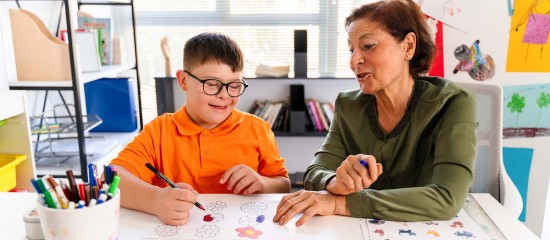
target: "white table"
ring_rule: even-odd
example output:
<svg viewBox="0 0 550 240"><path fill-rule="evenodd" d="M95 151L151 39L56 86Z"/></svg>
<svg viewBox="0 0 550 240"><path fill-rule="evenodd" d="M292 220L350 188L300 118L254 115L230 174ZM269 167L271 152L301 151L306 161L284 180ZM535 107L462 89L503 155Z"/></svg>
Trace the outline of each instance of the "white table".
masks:
<svg viewBox="0 0 550 240"><path fill-rule="evenodd" d="M23 213L36 205L36 199L37 195L34 193L0 193L0 239L21 240L26 239L25 234L25 228L23 220ZM362 234L357 219L349 217L333 216L321 217L319 216L312 219L302 227L296 229L299 234L305 238L320 240L321 239L362 239ZM488 194L472 194L475 199L508 239L540 239L519 221L511 216L504 207ZM155 216L132 210L121 208L119 232L119 240L132 239L140 239L143 233L143 230L147 228L151 220ZM264 201L278 201L284 194L261 194L253 197L256 199L260 199ZM223 200L223 195L218 198Z"/></svg>

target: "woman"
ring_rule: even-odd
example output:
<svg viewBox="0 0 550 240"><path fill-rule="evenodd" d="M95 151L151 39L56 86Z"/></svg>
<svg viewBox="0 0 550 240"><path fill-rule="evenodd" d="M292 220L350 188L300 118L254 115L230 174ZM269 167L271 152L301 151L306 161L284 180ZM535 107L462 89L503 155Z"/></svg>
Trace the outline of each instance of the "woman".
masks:
<svg viewBox="0 0 550 240"><path fill-rule="evenodd" d="M429 68L435 49L424 16L412 0L388 0L365 5L353 11L346 21L350 54L350 67L357 79L360 89L340 93L336 99L334 120L324 143L305 173L305 189L314 191L300 191L282 198L273 221L285 224L297 214L303 212L303 216L295 223L298 227L315 215L339 215L401 221L446 220L456 215L462 206L473 178L473 170L476 151L476 106L474 96L445 79L422 76Z"/></svg>

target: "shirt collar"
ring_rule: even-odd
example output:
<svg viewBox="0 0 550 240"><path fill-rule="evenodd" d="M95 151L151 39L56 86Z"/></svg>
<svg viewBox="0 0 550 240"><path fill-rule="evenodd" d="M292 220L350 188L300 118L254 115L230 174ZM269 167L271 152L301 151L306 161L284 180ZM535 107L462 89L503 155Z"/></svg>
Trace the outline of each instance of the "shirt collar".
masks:
<svg viewBox="0 0 550 240"><path fill-rule="evenodd" d="M173 114L173 120L177 127L179 133L183 135L195 135L200 133L204 131L212 133L216 133L223 134L230 131L236 127L244 120L245 114L237 109L234 109L227 119L215 128L211 130L207 130L201 127L194 122L189 116L186 110L185 104L178 111Z"/></svg>

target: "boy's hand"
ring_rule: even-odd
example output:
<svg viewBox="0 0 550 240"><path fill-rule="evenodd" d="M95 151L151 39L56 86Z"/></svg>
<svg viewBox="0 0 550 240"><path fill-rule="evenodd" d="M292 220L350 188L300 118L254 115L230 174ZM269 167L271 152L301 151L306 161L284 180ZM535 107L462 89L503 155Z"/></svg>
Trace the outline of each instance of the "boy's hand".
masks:
<svg viewBox="0 0 550 240"><path fill-rule="evenodd" d="M245 195L254 193L259 192L263 192L265 188L264 185L263 177L254 170L248 166L243 164L239 164L228 169L223 175L220 180L220 184L224 184L227 183L227 190L233 190L234 193L241 193Z"/></svg>
<svg viewBox="0 0 550 240"><path fill-rule="evenodd" d="M377 163L375 158L370 155L357 154L359 155L349 155L336 170L336 176L327 183L326 188L329 192L339 195L347 195L364 189L370 187L371 184L375 182L382 173L382 165ZM360 159L368 163L368 168L364 166L360 163Z"/></svg>
<svg viewBox="0 0 550 240"><path fill-rule="evenodd" d="M155 195L154 194L152 204L156 204L155 213L165 224L178 226L186 224L188 222L189 212L193 205L197 201L196 198L197 193L190 185L183 183L176 183L181 189L169 187L163 188L159 188Z"/></svg>

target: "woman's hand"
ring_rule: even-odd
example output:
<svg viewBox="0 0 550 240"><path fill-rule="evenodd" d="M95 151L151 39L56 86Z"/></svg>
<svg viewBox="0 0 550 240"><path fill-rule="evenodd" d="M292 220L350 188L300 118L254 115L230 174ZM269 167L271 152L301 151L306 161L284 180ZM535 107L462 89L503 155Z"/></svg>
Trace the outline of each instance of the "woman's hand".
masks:
<svg viewBox="0 0 550 240"><path fill-rule="evenodd" d="M277 212L273 219L274 222L278 222L281 226L285 224L297 214L303 212L303 216L296 222L296 226L300 226L307 222L312 217L315 215L341 215L350 216L349 209L347 209L345 196L337 196L325 191L308 191L302 190L283 197L277 207Z"/></svg>
<svg viewBox="0 0 550 240"><path fill-rule="evenodd" d="M347 195L364 189L370 187L371 184L375 182L382 173L382 165L377 163L375 158L370 155L357 154L359 155L349 155L336 170L336 176L329 181L326 186L326 189L330 192L337 195ZM361 164L359 160L362 160L368 164L368 168Z"/></svg>
<svg viewBox="0 0 550 240"><path fill-rule="evenodd" d="M232 191L236 194L241 192L245 195L260 192L264 192L265 186L262 176L254 170L248 166L243 164L239 164L228 169L223 175L220 180L220 184L224 184L227 183L227 189Z"/></svg>
<svg viewBox="0 0 550 240"><path fill-rule="evenodd" d="M153 197L153 202L150 204L156 204L155 213L165 224L178 226L186 224L189 218L189 212L193 205L197 201L196 198L197 193L189 184L181 183L176 183L181 189L169 187L163 188L159 188L155 195Z"/></svg>

